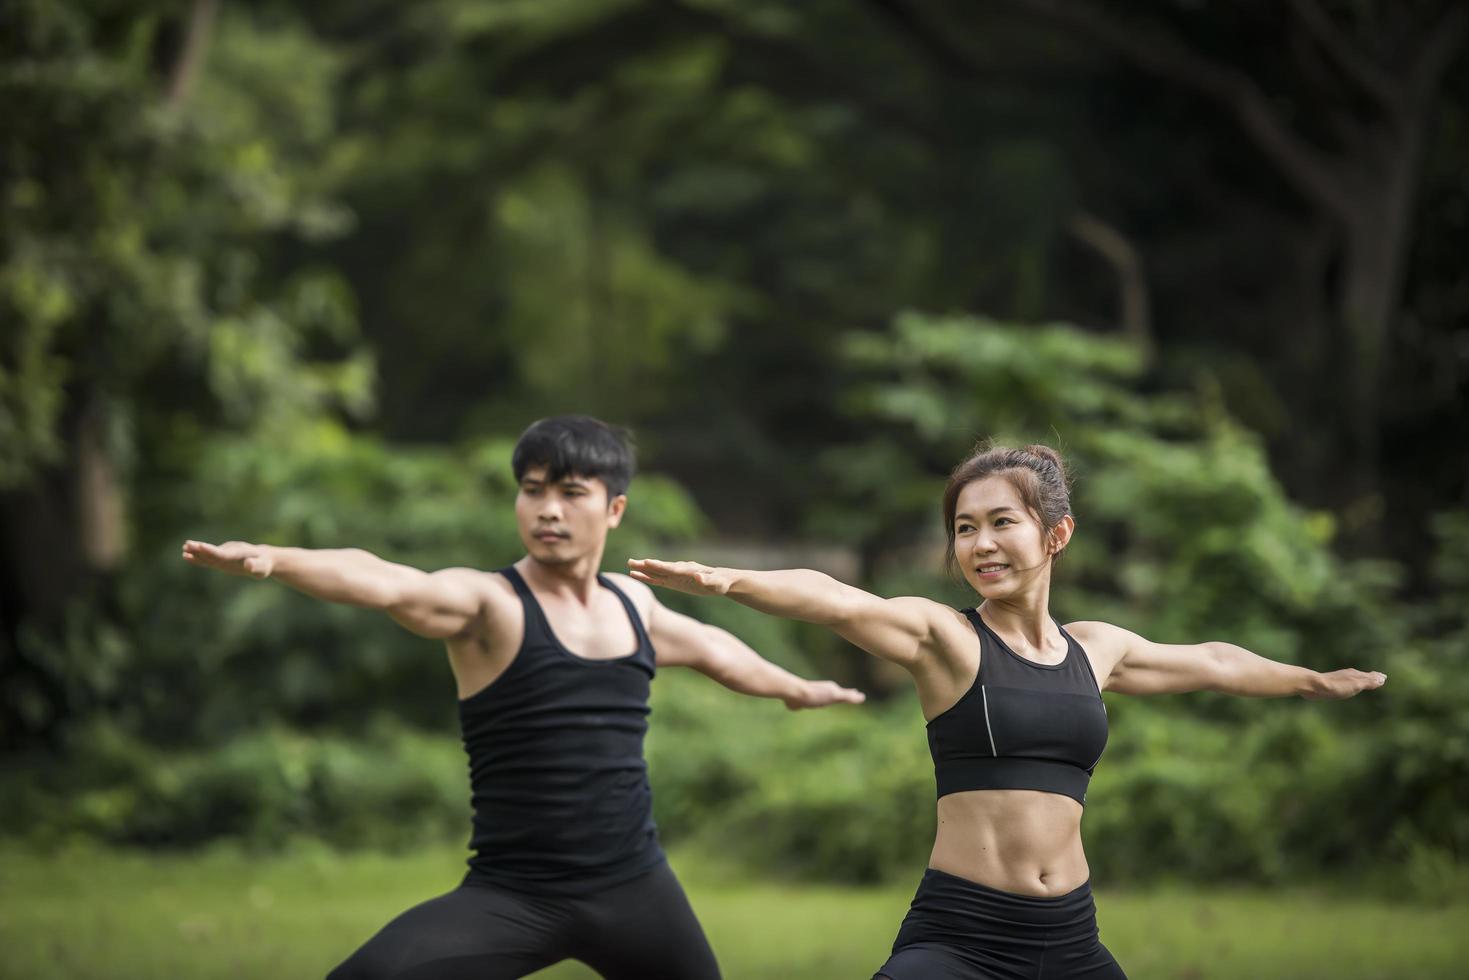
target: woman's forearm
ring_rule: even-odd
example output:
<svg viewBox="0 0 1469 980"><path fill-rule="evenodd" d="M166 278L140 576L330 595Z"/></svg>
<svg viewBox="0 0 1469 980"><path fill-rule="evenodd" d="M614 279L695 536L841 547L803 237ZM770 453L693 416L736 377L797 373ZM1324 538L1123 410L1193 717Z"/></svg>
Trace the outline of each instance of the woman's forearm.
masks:
<svg viewBox="0 0 1469 980"><path fill-rule="evenodd" d="M825 626L849 642L874 655L911 667L931 646L941 626L940 605L913 596L887 600L841 582L821 572L807 569L756 571L711 567L694 562L645 559L629 559L629 572L634 579L696 595L724 595L764 613Z"/></svg>
<svg viewBox="0 0 1469 980"><path fill-rule="evenodd" d="M829 626L839 623L848 615L856 600L866 596L863 592L839 581L824 573L808 569L761 571L722 569L730 577L726 596L764 613Z"/></svg>
<svg viewBox="0 0 1469 980"><path fill-rule="evenodd" d="M1212 689L1221 693L1249 697L1311 696L1320 692L1322 674L1308 668L1272 661L1233 644L1215 641L1203 644L1215 662L1217 679Z"/></svg>

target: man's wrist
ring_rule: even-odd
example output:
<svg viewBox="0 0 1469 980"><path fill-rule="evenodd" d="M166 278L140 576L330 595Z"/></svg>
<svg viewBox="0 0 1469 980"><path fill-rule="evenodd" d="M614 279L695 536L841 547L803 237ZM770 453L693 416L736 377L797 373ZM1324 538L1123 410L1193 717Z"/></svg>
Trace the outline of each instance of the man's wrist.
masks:
<svg viewBox="0 0 1469 980"><path fill-rule="evenodd" d="M798 677L792 677L791 682L779 696L787 707L794 708L804 706L808 701L808 682Z"/></svg>

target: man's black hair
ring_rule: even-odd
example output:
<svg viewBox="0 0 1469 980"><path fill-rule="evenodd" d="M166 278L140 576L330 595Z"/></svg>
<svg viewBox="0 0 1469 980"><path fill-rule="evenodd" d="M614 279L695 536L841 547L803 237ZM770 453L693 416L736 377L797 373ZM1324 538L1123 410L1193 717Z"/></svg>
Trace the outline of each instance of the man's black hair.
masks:
<svg viewBox="0 0 1469 980"><path fill-rule="evenodd" d="M526 470L533 466L546 466L548 481L556 482L570 475L601 479L606 486L609 500L626 492L636 469L635 456L629 431L584 415L562 415L539 420L528 427L517 442L512 457L512 467L517 483L523 478Z"/></svg>

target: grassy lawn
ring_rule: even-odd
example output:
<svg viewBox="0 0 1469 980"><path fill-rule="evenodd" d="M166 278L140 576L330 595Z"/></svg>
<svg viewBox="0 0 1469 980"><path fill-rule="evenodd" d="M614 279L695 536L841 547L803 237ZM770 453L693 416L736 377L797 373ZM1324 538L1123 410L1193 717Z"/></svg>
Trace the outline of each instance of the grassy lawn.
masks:
<svg viewBox="0 0 1469 980"><path fill-rule="evenodd" d="M318 848L260 859L226 849L185 856L90 850L40 857L12 846L0 847L0 980L191 978L318 978L394 914L457 883L463 866L460 850L441 848L409 856L340 855ZM1138 892L1102 889L1099 898L1102 937L1134 979L1264 978L1444 978L1469 976L1469 903L1451 908L1394 905L1363 895L1304 889L1287 891L1173 889ZM854 889L733 880L687 852L673 858L730 979L867 978L884 958L911 894L910 886ZM540 980L583 980L596 976L575 963L538 973Z"/></svg>

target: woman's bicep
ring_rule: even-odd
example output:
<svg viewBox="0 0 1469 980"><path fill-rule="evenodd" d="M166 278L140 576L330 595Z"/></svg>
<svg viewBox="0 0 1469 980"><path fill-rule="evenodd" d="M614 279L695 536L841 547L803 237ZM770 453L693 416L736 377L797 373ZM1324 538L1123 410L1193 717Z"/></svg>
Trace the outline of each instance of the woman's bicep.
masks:
<svg viewBox="0 0 1469 980"><path fill-rule="evenodd" d="M831 627L842 638L873 655L909 668L931 650L941 629L941 616L951 610L931 600L918 597L902 597L887 599L866 593L848 598L843 614Z"/></svg>
<svg viewBox="0 0 1469 980"><path fill-rule="evenodd" d="M1220 669L1218 659L1208 644L1173 644L1157 643L1125 630L1114 628L1120 634L1117 660L1104 684L1105 689L1119 693L1139 695L1182 693L1211 689L1217 685Z"/></svg>

